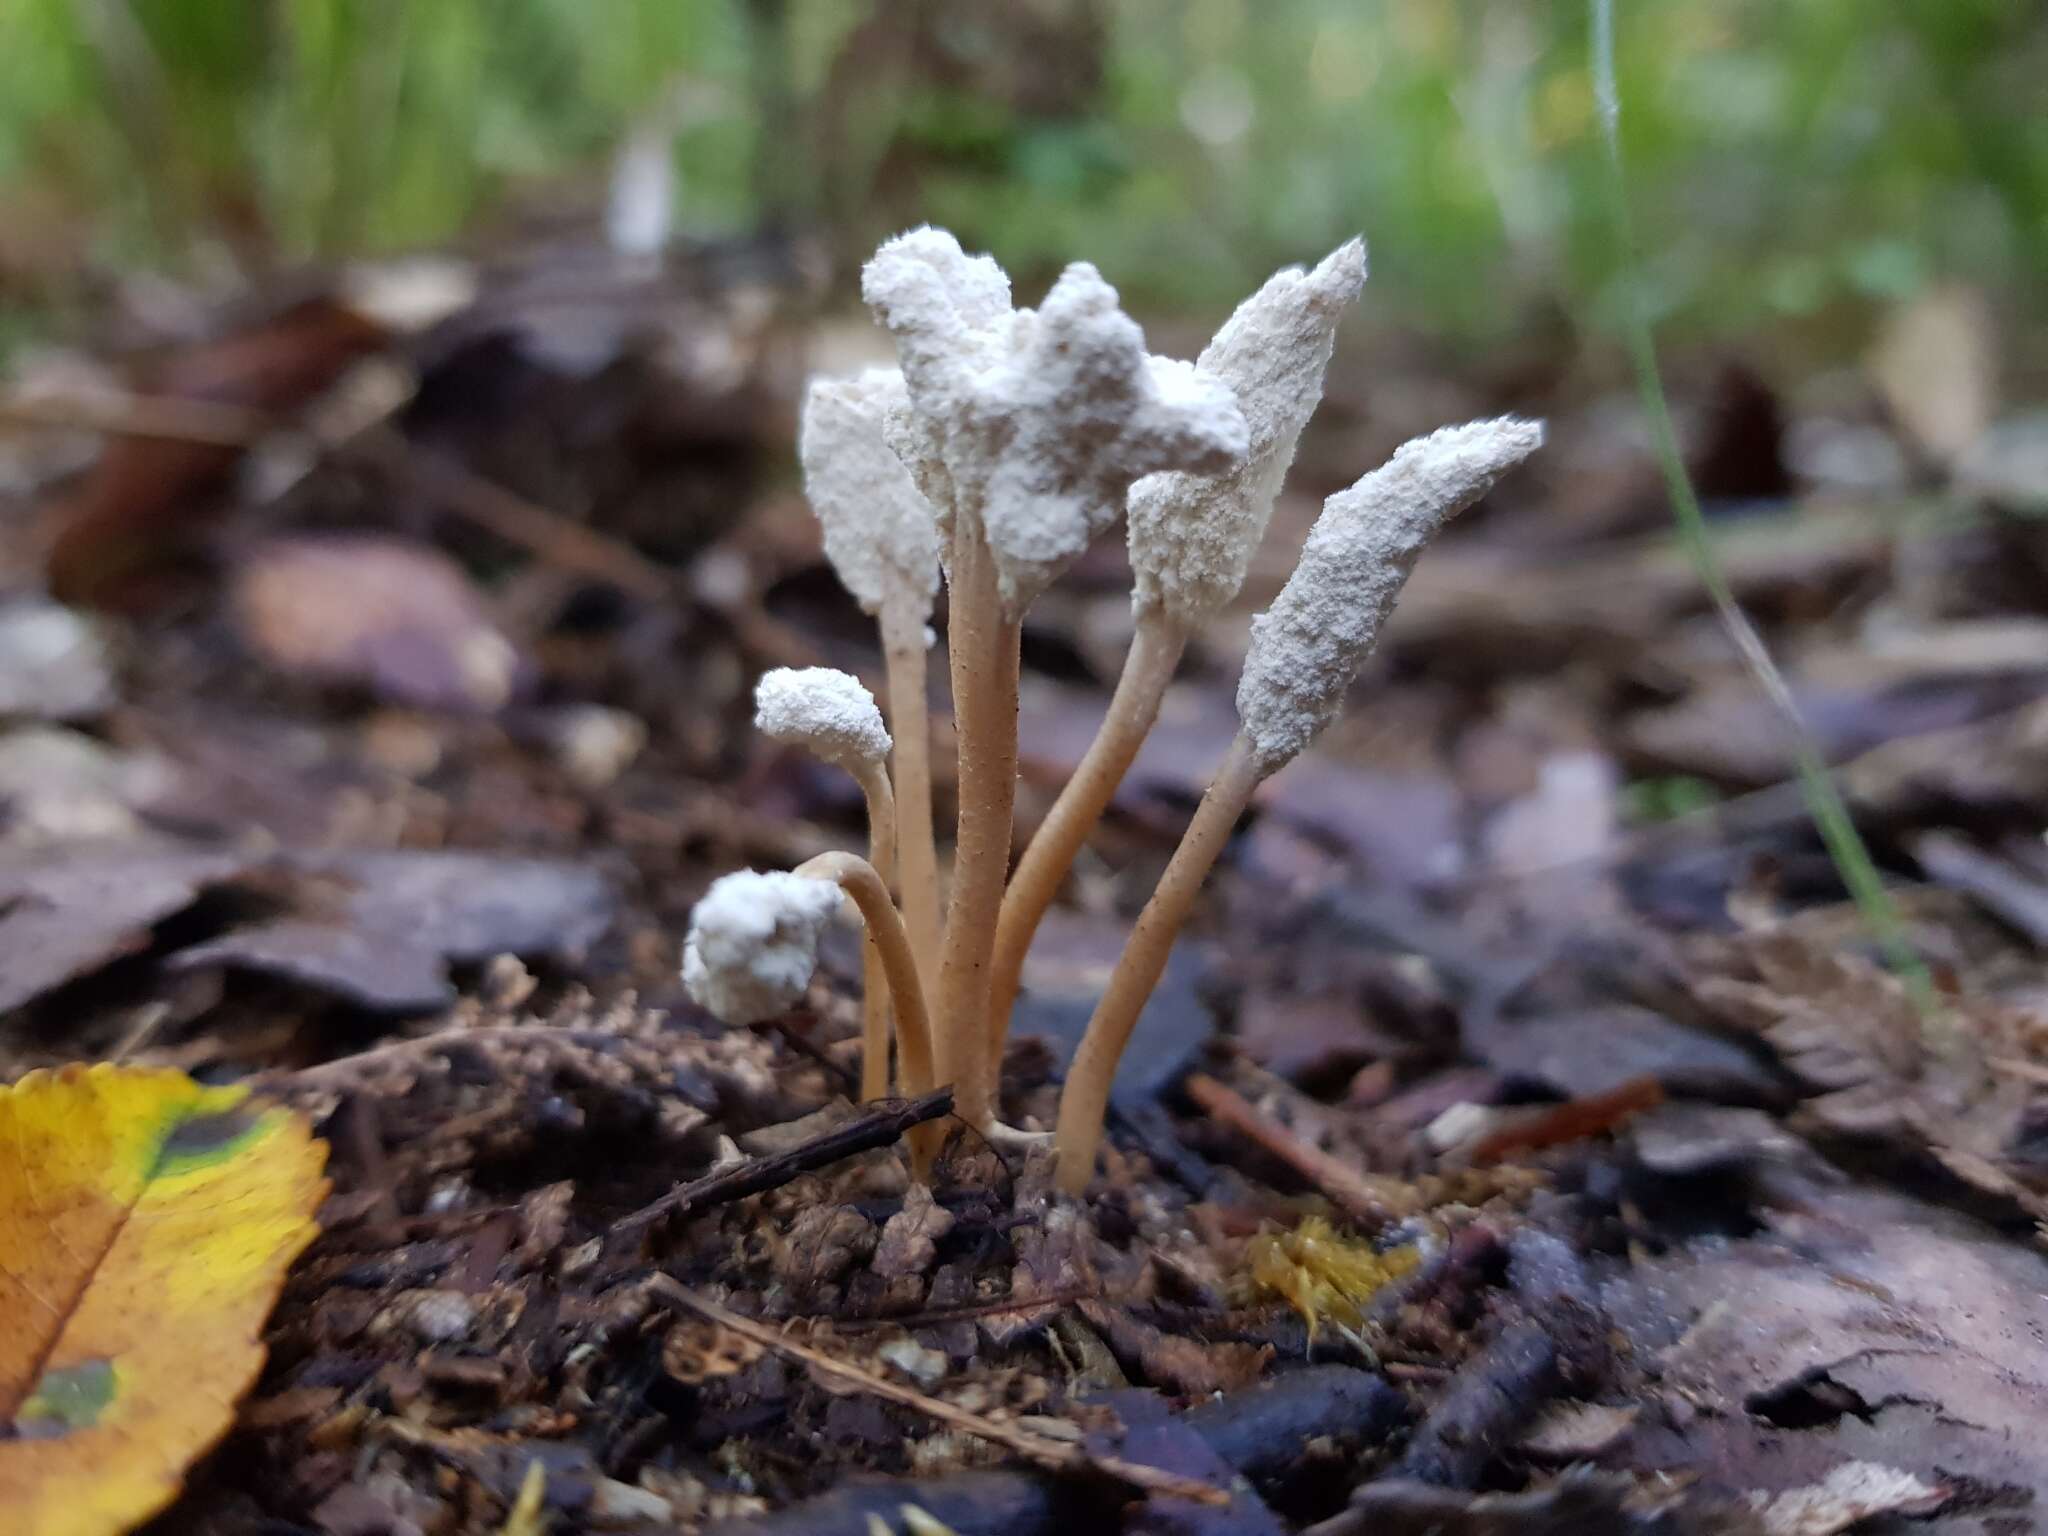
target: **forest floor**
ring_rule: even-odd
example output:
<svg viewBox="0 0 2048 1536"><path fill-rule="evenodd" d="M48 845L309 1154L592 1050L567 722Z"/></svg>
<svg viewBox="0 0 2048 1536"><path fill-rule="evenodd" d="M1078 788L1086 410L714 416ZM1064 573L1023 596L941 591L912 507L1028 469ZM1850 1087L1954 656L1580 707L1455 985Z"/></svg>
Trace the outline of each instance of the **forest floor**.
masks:
<svg viewBox="0 0 2048 1536"><path fill-rule="evenodd" d="M1791 386L1711 358L1682 391L1694 467L1737 593L1772 642L1933 978L1930 1004L1885 972L1805 813L1788 744L1680 554L1629 408L1540 354L1453 373L1398 337L1343 348L1240 613L1199 639L1157 730L1034 952L1003 1083L1010 1124L1049 1126L1062 1068L1124 936L1229 738L1247 620L1275 591L1320 500L1416 431L1509 408L1550 417L1551 446L1425 557L1344 724L1261 793L1143 1019L1119 1081L1102 1173L1084 1203L1054 1199L1042 1164L953 1131L931 1190L909 1186L897 1139L946 1102L856 1107L859 948L835 933L811 1010L754 1030L721 1029L681 993L677 952L693 900L732 867L782 868L862 834L853 785L750 732L751 681L773 664L881 669L870 628L824 567L791 462L797 381L874 351L854 322L817 322L787 262L754 249L657 276L507 261L434 330L394 337L325 292L214 316L130 366L112 343L39 363L0 416L0 1081L66 1061L123 1059L254 1084L306 1112L330 1149L321 1227L269 1320L264 1376L152 1536L477 1536L478 1532L903 1531L909 1504L964 1536L1079 1530L1258 1532L1748 1531L1797 1536L1910 1521L2002 1536L2048 1527L2048 1414L2048 544L2040 419L1956 421L1923 395L1988 338L1937 307L1914 318L1922 358ZM1088 743L1129 635L1128 570L1108 540L1026 624L1021 839ZM952 813L943 666L934 665L941 829ZM545 1472L539 1511L506 1521L533 1462Z"/></svg>

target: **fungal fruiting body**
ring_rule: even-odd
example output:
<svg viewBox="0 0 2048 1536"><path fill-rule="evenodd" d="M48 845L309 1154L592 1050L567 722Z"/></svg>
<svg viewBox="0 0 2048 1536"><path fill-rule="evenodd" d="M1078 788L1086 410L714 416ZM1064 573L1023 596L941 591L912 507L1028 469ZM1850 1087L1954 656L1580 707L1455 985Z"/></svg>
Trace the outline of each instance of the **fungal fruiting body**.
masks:
<svg viewBox="0 0 2048 1536"><path fill-rule="evenodd" d="M803 745L826 762L861 777L883 766L890 752L891 739L873 695L855 678L834 668L777 668L763 675L756 686L754 727L771 740Z"/></svg>
<svg viewBox="0 0 2048 1536"><path fill-rule="evenodd" d="M785 1014L802 1001L815 968L817 947L823 929L841 903L836 887L792 873L740 870L716 880L694 908L683 952L682 977L690 996L726 1024L747 1025Z"/></svg>
<svg viewBox="0 0 2048 1536"><path fill-rule="evenodd" d="M1134 575L1135 626L1131 649L1098 733L1022 856L1003 898L993 951L985 1056L992 1071L997 1068L1031 940L1084 843L1102 816L1154 723L1189 637L1237 596L1303 431L1319 400L1339 321L1366 281L1365 244L1354 238L1309 272L1293 267L1276 274L1232 314L1188 372L1231 393L1247 426L1247 454L1218 474L1169 469L1140 478L1129 491L1127 536Z"/></svg>
<svg viewBox="0 0 2048 1536"><path fill-rule="evenodd" d="M1298 754L1336 717L1424 543L1543 442L1542 424L1506 418L1440 430L1403 446L1387 464L1327 500L1289 580L1266 613L1256 620L1236 699L1242 728L1131 935L1083 1036L1060 1101L1057 1135L1059 1185L1078 1194L1090 1178L1117 1063L1201 886L1258 784Z"/></svg>
<svg viewBox="0 0 2048 1536"><path fill-rule="evenodd" d="M1534 452L1544 440L1542 424L1510 417L1445 428L1403 445L1386 464L1327 500L1291 576L1267 612L1256 618L1236 698L1240 719L1262 776L1272 773L1307 746L1334 718L1422 549L1450 518L1483 495L1500 476Z"/></svg>
<svg viewBox="0 0 2048 1536"><path fill-rule="evenodd" d="M922 973L934 974L939 950L939 889L931 796L925 636L938 589L940 541L933 507L887 438L891 417L910 418L907 387L899 370L871 368L852 380L815 379L807 391L799 442L806 492L820 524L827 560L864 611L876 619L884 652L894 753L890 769L896 807L895 872L901 886L904 915Z"/></svg>
<svg viewBox="0 0 2048 1536"><path fill-rule="evenodd" d="M683 953L682 976L688 995L722 1021L739 1027L778 1017L801 1003L814 973L821 934L846 895L852 898L876 949L895 1004L907 1093L922 1093L934 1086L928 1018L904 926L882 879L869 862L849 853L822 854L791 872L738 871L716 880L694 907Z"/></svg>
<svg viewBox="0 0 2048 1536"><path fill-rule="evenodd" d="M873 861L828 853L788 875L739 874L715 883L694 914L683 965L690 993L728 1022L749 1023L792 1007L809 982L819 930L844 891L859 907L869 939L866 1089L881 1092L887 1021L876 1000L893 1000L904 1091L952 1083L958 1116L997 1139L995 1073L1024 955L1039 919L1142 742L1188 640L1237 594L1319 391L1339 318L1365 281L1363 243L1350 241L1311 269L1278 273L1232 315L1194 364L1151 356L1112 287L1087 263L1069 265L1037 310L1015 308L1002 268L929 227L886 241L863 271L863 297L896 344L899 366L811 386L800 451L829 560L881 628L890 684L890 727L857 680L821 670L769 673L757 697L759 727L854 772L869 795ZM1255 627L1236 699L1242 727L1120 955L1068 1075L1057 1118L1058 1184L1079 1192L1091 1176L1116 1063L1204 882L1259 784L1305 748L1335 717L1424 543L1542 442L1541 424L1507 418L1444 430L1405 445L1386 465L1326 501L1291 577ZM1096 742L1008 884L1017 762L1019 642L1024 611L1092 541L1127 515L1134 580L1134 644ZM924 719L925 631L940 574L947 583L959 807L951 882L941 928ZM912 1137L914 1174L930 1166L930 1127ZM886 885L892 869L903 882L903 920ZM889 759L904 812L891 826Z"/></svg>
<svg viewBox="0 0 2048 1536"><path fill-rule="evenodd" d="M1008 281L988 258L967 256L949 234L924 228L886 243L864 269L862 293L896 341L910 409L922 423L898 421L893 436L925 493L943 500L937 522L951 540L945 564L950 596L949 654L959 758L955 861L935 989L940 1073L955 1083L957 1112L979 1128L993 1125L993 1064L986 1060L990 957L1010 858L1017 760L1018 652L1023 611L1093 539L1119 519L1132 482L1169 468L1218 472L1241 460L1248 440L1243 417L1227 387L1149 357L1138 326L1119 307L1115 291L1085 262L1067 268L1037 311L1011 309Z"/></svg>
<svg viewBox="0 0 2048 1536"><path fill-rule="evenodd" d="M869 816L871 861L884 885L892 879L897 841L897 808L886 766L892 743L872 694L852 675L829 668L780 669L764 674L757 685L755 727L771 740L805 747L821 759L850 773L863 790ZM861 1091L863 1100L877 1099L888 1093L888 1025L890 994L872 927L863 946L863 1057Z"/></svg>

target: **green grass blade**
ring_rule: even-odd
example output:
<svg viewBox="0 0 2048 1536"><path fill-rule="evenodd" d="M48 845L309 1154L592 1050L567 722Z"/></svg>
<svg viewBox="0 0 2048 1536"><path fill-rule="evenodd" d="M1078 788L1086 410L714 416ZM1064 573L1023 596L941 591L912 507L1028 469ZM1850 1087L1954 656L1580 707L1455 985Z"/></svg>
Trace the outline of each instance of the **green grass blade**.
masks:
<svg viewBox="0 0 2048 1536"><path fill-rule="evenodd" d="M1681 541L1739 655L1782 717L1789 735L1802 795L1825 848L1887 964L1901 978L1927 1022L1939 1019L1940 1011L1930 973L1909 940L1901 916L1765 642L1736 599L1714 547L1681 453L1661 375L1649 312L1639 276L1641 263L1629 208L1619 130L1620 101L1615 66L1613 0L1590 0L1594 92L1607 159L1606 182L1613 230L1624 264L1622 277L1628 293L1623 330L1656 458L1665 482Z"/></svg>

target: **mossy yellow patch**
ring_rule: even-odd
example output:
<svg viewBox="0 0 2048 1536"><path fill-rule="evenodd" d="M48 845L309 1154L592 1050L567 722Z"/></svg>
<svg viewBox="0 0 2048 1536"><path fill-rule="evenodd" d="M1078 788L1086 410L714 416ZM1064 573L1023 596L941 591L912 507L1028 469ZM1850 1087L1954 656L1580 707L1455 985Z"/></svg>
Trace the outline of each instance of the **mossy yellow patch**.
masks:
<svg viewBox="0 0 2048 1536"><path fill-rule="evenodd" d="M1363 1322L1367 1305L1384 1286L1414 1270L1420 1255L1414 1244L1378 1251L1362 1240L1342 1237L1321 1217L1308 1217L1289 1233L1262 1233L1252 1239L1246 1255L1249 1278L1254 1291L1288 1302L1307 1322L1312 1337L1324 1320L1354 1329Z"/></svg>
<svg viewBox="0 0 2048 1536"><path fill-rule="evenodd" d="M262 1363L261 1329L291 1262L316 1233L312 1215L325 1193L325 1149L296 1114L252 1102L243 1089L204 1087L178 1071L98 1066L32 1073L0 1094L0 1529L12 1536L104 1536L132 1528L172 1500L190 1463L223 1434Z"/></svg>

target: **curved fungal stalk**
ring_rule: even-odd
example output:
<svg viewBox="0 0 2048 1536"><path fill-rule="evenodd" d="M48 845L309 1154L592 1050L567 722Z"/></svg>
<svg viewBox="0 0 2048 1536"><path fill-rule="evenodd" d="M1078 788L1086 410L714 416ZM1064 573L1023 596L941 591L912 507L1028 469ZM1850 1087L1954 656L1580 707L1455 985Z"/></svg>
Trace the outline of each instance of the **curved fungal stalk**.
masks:
<svg viewBox="0 0 2048 1536"><path fill-rule="evenodd" d="M862 788L869 819L870 859L885 887L891 878L897 843L896 805L886 765L892 742L871 693L851 675L827 668L781 669L763 675L756 687L756 728L771 740L806 747L826 763L845 769ZM871 924L863 947L863 1045L861 1096L865 1102L886 1096L889 1088L889 1010L897 986L885 971Z"/></svg>
<svg viewBox="0 0 2048 1536"><path fill-rule="evenodd" d="M820 936L845 897L852 898L877 953L895 1005L905 1095L917 1095L935 1087L929 1019L903 922L880 875L869 861L848 853L830 851L788 872L738 871L716 880L694 909L684 948L683 979L690 996L727 1024L744 1026L779 1016L801 1003L814 973ZM936 1126L910 1132L913 1175L924 1179L936 1148Z"/></svg>
<svg viewBox="0 0 2048 1536"><path fill-rule="evenodd" d="M1059 1187L1079 1194L1092 1176L1115 1068L1198 893L1258 784L1294 758L1333 721L1423 547L1450 518L1483 495L1497 479L1542 444L1542 424L1504 418L1440 431L1404 445L1387 464L1327 500L1289 580L1268 611L1257 619L1236 699L1242 728L1134 930L1091 1019L1062 1093L1056 1137Z"/></svg>
<svg viewBox="0 0 2048 1536"><path fill-rule="evenodd" d="M799 444L808 498L821 525L826 556L844 586L878 625L886 666L889 727L894 741L891 771L897 808L893 871L924 986L936 978L940 940L940 896L932 811L926 637L940 576L937 513L889 442L889 421L909 413L907 387L899 370L876 368L850 379L814 380L806 394Z"/></svg>
<svg viewBox="0 0 2048 1536"><path fill-rule="evenodd" d="M1032 937L1149 733L1188 641L1238 594L1304 429L1318 404L1339 321L1366 281L1365 245L1353 238L1311 270L1283 269L1239 306L1194 364L1196 373L1230 390L1248 427L1248 449L1242 462L1220 474L1203 475L1177 470L1151 474L1134 483L1128 496L1128 540L1135 577L1135 629L1131 649L1098 733L1021 858L1005 894L993 950L986 1057L998 1065Z"/></svg>
<svg viewBox="0 0 2048 1536"><path fill-rule="evenodd" d="M903 1093L914 1097L936 1087L929 1014L917 983L916 964L902 920L881 877L870 862L850 853L835 851L816 856L791 872L796 877L833 883L853 900L863 919L867 934L878 950L895 1004Z"/></svg>

